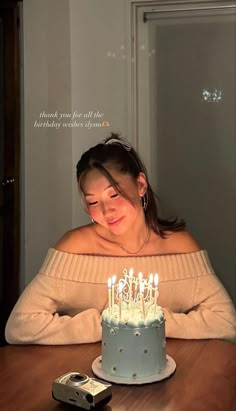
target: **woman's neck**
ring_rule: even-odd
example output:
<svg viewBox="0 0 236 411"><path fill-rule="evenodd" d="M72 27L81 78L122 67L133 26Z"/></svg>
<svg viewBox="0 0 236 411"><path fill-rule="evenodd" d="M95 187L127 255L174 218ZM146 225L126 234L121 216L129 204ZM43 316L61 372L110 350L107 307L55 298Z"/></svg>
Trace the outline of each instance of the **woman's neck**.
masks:
<svg viewBox="0 0 236 411"><path fill-rule="evenodd" d="M152 230L145 224L136 224L132 229L121 234L117 234L108 229L104 227L98 226L94 227L98 236L109 243L114 252L118 251L120 249L123 253L130 254L138 254L144 250L147 246L149 242Z"/></svg>

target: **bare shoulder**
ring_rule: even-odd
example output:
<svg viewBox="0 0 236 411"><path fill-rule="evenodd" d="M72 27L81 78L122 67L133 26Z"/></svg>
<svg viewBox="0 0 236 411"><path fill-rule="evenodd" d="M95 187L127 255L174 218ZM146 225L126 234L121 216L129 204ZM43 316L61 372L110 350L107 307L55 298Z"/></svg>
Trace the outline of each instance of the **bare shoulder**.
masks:
<svg viewBox="0 0 236 411"><path fill-rule="evenodd" d="M188 253L195 252L201 250L200 246L196 240L194 238L189 232L185 231L173 232L169 231L165 233L167 234L167 235L166 242L167 240L167 245L171 252L176 253Z"/></svg>
<svg viewBox="0 0 236 411"><path fill-rule="evenodd" d="M54 246L54 248L60 251L71 253L84 253L88 251L89 245L91 242L94 235L94 231L93 224L83 226L70 230L64 234Z"/></svg>

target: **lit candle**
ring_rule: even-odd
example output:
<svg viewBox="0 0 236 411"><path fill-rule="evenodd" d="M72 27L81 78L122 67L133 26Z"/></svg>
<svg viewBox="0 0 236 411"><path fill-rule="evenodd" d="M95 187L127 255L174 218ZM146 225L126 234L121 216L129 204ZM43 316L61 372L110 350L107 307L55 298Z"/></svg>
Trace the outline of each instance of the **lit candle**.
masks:
<svg viewBox="0 0 236 411"><path fill-rule="evenodd" d="M119 303L119 319L121 322L122 316L122 293L124 285L123 283L119 283L118 289Z"/></svg>
<svg viewBox="0 0 236 411"><path fill-rule="evenodd" d="M148 285L149 283L149 289L148 287L149 291L149 301L152 301L153 295L152 296L153 284L153 274L151 273L149 277L149 281Z"/></svg>
<svg viewBox="0 0 236 411"><path fill-rule="evenodd" d="M108 280L108 300L109 314L111 317L111 291L112 281L110 277Z"/></svg>
<svg viewBox="0 0 236 411"><path fill-rule="evenodd" d="M137 291L138 285L142 279L142 273L140 272L139 271L138 276L139 277L135 278L135 283L134 298L135 303L136 301L137 295Z"/></svg>
<svg viewBox="0 0 236 411"><path fill-rule="evenodd" d="M111 281L112 286L111 293L111 308L113 311L114 303L115 303L114 298L115 298L114 295L114 289L116 280L116 276L114 275L113 274Z"/></svg>
<svg viewBox="0 0 236 411"><path fill-rule="evenodd" d="M159 294L158 291L158 282L159 280L157 272L154 276L154 285L155 289L154 300L154 311L156 314L157 300Z"/></svg>
<svg viewBox="0 0 236 411"><path fill-rule="evenodd" d="M145 319L145 311L144 296L144 284L142 281L140 284L140 293L141 307L143 315L144 321Z"/></svg>
<svg viewBox="0 0 236 411"><path fill-rule="evenodd" d="M133 278L134 270L131 268L129 271L129 308L131 308L132 298L132 290Z"/></svg>

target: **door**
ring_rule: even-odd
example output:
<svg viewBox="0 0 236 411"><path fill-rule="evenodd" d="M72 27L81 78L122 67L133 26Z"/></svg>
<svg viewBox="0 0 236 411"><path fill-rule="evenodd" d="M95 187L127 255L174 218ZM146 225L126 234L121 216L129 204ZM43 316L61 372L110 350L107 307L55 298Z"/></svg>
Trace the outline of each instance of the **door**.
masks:
<svg viewBox="0 0 236 411"><path fill-rule="evenodd" d="M165 216L182 216L187 222L187 228L196 238L202 247L208 251L214 269L236 303L236 130L235 116L236 104L236 1L180 1L176 0L167 2L153 1L151 6L138 9L138 28L136 36L136 54L138 108L137 115L139 151L144 153L154 187L160 199L159 207Z"/></svg>
<svg viewBox="0 0 236 411"><path fill-rule="evenodd" d="M0 3L0 275L0 343L5 344L4 333L5 323L19 295L19 249L20 223L19 190L20 126L19 73L19 32L18 28L19 24L17 3L5 1Z"/></svg>

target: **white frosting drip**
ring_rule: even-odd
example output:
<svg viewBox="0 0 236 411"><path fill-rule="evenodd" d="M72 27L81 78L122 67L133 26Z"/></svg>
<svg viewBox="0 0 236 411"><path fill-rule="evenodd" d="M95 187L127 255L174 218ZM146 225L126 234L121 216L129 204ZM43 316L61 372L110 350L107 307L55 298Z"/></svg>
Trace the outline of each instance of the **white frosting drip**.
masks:
<svg viewBox="0 0 236 411"><path fill-rule="evenodd" d="M109 308L105 309L102 314L102 317L105 322L111 324L115 326L119 326L142 327L149 326L156 321L158 323L163 322L164 318L163 312L160 306L154 306L154 304L145 303L145 319L139 304L135 304L130 308L128 304L123 301L122 303L121 318L120 320L120 312L119 305L115 304L113 306L112 312L110 312Z"/></svg>

